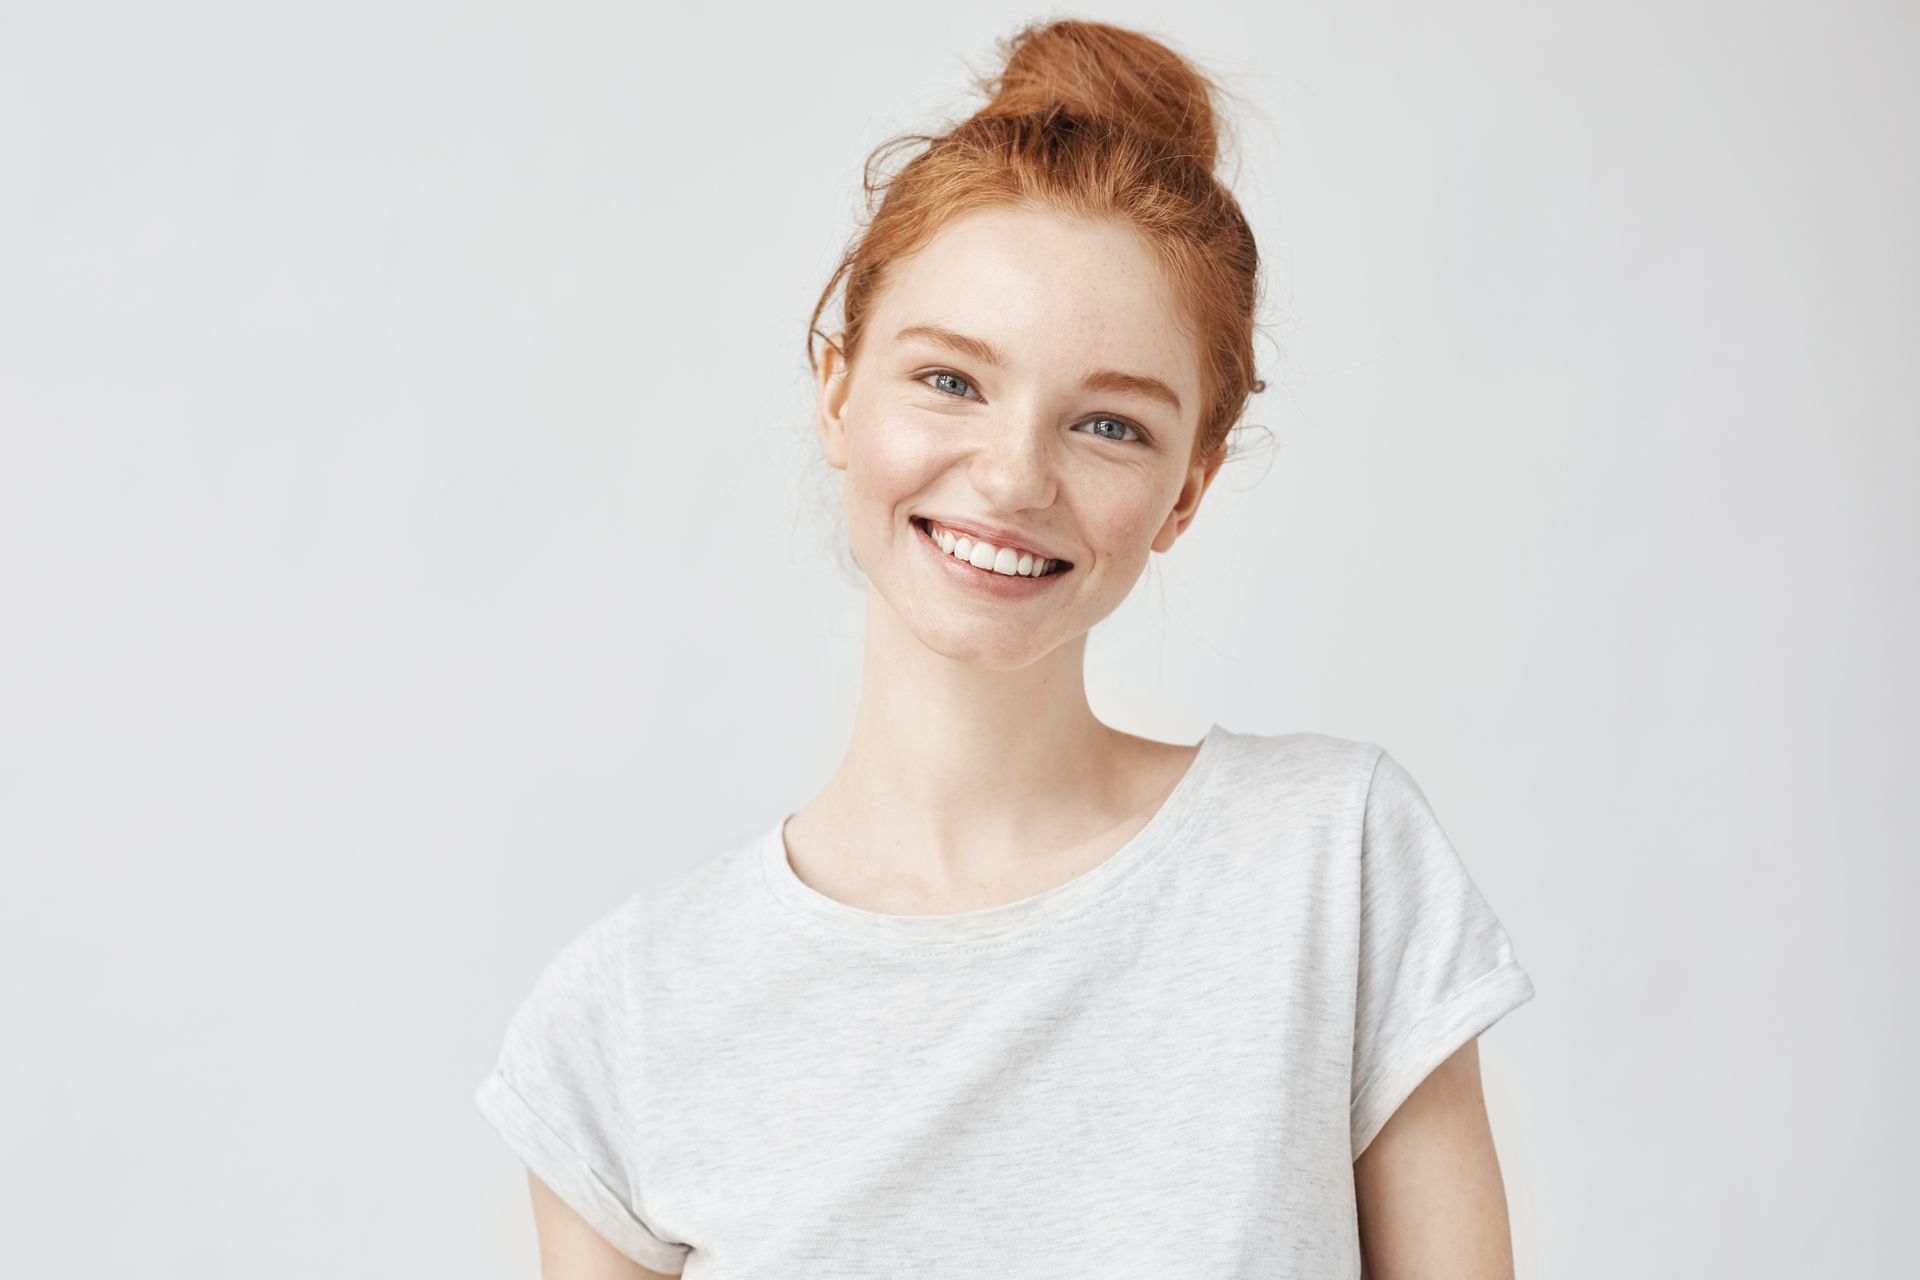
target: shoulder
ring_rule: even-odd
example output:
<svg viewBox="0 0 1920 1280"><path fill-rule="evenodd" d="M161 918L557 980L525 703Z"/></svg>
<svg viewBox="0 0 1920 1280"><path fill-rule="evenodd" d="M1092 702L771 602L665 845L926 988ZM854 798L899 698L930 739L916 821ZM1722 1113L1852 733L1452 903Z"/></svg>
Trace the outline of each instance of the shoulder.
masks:
<svg viewBox="0 0 1920 1280"><path fill-rule="evenodd" d="M645 942L650 935L672 927L676 921L702 923L737 906L749 876L758 875L764 831L747 838L716 847L688 863L628 887L625 896L606 906L568 940L559 957L579 961L606 956Z"/></svg>
<svg viewBox="0 0 1920 1280"><path fill-rule="evenodd" d="M605 1003L624 994L625 970L635 935L635 923L645 909L645 895L634 891L610 908L606 908L577 930L544 963L535 982L534 1000L547 1005L566 1005L584 1002Z"/></svg>
<svg viewBox="0 0 1920 1280"><path fill-rule="evenodd" d="M1317 809L1363 807L1378 765L1387 756L1383 748L1372 741L1323 732L1302 730L1276 734L1230 732L1227 736L1232 749L1223 767L1229 775L1234 794L1280 800Z"/></svg>
<svg viewBox="0 0 1920 1280"><path fill-rule="evenodd" d="M765 931L763 884L772 820L745 836L714 846L691 862L658 878L629 899L627 927L640 969L655 972L735 954Z"/></svg>
<svg viewBox="0 0 1920 1280"><path fill-rule="evenodd" d="M537 985L552 999L607 999L634 989L664 968L698 960L710 953L726 954L753 936L761 922L754 917L765 832L713 849L684 866L627 889L624 895L574 930L545 963Z"/></svg>

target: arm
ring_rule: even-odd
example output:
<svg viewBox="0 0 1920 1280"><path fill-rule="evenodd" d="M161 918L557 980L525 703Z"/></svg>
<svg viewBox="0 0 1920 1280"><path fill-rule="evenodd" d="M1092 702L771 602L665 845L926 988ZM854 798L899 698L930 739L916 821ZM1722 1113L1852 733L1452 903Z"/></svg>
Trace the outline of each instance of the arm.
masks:
<svg viewBox="0 0 1920 1280"><path fill-rule="evenodd" d="M541 1280L677 1280L674 1275L648 1270L616 1250L535 1175L529 1172L528 1177L539 1244Z"/></svg>
<svg viewBox="0 0 1920 1280"><path fill-rule="evenodd" d="M1512 1280L1514 1270L1505 1193L1482 1094L1476 1037L1434 1070L1393 1114L1353 1165L1365 1274L1375 1280Z"/></svg>

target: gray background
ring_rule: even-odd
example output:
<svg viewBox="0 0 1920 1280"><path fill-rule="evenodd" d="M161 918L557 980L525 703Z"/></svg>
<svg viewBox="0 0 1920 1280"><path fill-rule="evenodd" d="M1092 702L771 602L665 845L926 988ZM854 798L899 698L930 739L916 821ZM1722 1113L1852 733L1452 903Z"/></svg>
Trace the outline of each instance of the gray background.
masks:
<svg viewBox="0 0 1920 1280"><path fill-rule="evenodd" d="M837 489L812 436L804 322L852 223L867 148L973 108L964 79L1032 9L998 5L660 9L617 3L15 4L0 10L0 949L5 1011L2 1272L39 1276L532 1276L536 1259L522 1173L469 1102L511 1012L548 956L602 910L797 808L837 764L853 705L862 599L835 562ZM1089 684L1102 717L1150 736L1314 729L1387 745L1421 783L1539 988L1481 1047L1522 1276L1846 1275L1913 1265L1889 1226L1914 1198L1916 627L1913 354L1920 332L1915 8L1905 4L1511 3L1312 3L1109 7L1093 15L1163 33L1250 98L1236 183L1268 260L1267 395L1192 531L1093 638Z"/></svg>

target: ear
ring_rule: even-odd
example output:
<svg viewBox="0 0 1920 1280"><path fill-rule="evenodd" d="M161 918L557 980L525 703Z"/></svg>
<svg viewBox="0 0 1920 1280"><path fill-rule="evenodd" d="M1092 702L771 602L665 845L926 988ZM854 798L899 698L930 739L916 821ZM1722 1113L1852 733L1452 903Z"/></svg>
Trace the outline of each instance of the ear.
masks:
<svg viewBox="0 0 1920 1280"><path fill-rule="evenodd" d="M1196 515L1202 498L1223 465L1224 457L1204 469L1197 463L1189 469L1183 486L1172 510L1151 544L1151 549L1163 553L1171 549L1175 542Z"/></svg>
<svg viewBox="0 0 1920 1280"><path fill-rule="evenodd" d="M837 469L847 469L848 447L844 412L850 388L850 367L843 357L844 333L835 333L822 348L817 369L817 427L827 462Z"/></svg>

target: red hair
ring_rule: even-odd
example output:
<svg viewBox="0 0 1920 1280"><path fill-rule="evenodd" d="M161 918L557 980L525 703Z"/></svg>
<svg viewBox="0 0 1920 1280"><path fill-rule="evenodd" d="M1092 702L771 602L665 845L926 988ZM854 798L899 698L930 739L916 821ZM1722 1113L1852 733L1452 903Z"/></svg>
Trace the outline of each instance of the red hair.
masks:
<svg viewBox="0 0 1920 1280"><path fill-rule="evenodd" d="M986 207L1022 205L1088 218L1117 215L1128 220L1148 241L1192 327L1201 358L1202 404L1192 460L1212 464L1225 456L1227 438L1251 394L1266 387L1256 375L1252 344L1260 295L1259 260L1253 235L1234 198L1213 174L1219 148L1214 101L1225 92L1168 45L1135 31L1095 22L1065 19L1030 24L997 44L1005 63L999 74L975 81L989 98L987 105L943 135L903 134L873 149L862 176L869 211L815 305L807 336L808 366L818 372L814 344L821 313L843 281L843 357L851 364L890 264L924 246L949 218ZM904 146L927 145L891 178L875 179L878 163Z"/></svg>

